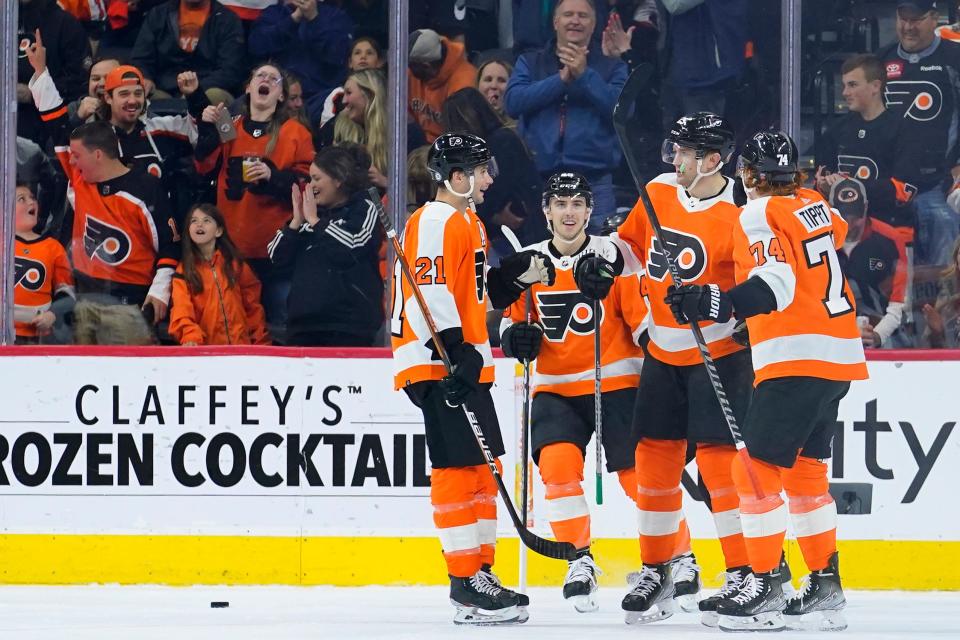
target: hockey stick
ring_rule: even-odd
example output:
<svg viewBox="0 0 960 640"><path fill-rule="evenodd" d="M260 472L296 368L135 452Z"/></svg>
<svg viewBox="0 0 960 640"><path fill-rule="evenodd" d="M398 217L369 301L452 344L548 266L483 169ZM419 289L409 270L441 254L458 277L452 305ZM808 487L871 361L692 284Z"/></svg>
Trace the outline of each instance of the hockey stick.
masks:
<svg viewBox="0 0 960 640"><path fill-rule="evenodd" d="M595 427L596 435L595 447L596 451L595 489L597 505L603 505L602 469L603 463L602 438L602 404L601 381L601 320L600 313L601 303L599 299L593 299L594 328L594 371L595 375L594 386Z"/></svg>
<svg viewBox="0 0 960 640"><path fill-rule="evenodd" d="M506 507L521 540L527 547L539 554L550 558L572 560L576 558L576 549L572 544L543 539L527 529L521 521L508 493L491 451L486 443L484 435L475 414L465 404L461 406L475 437L476 441L497 484L499 493ZM391 242L404 277L411 289L429 330L434 345L448 374L453 374L453 367L446 349L438 334L435 321L432 316L407 262L396 231L381 202L379 194L375 188L369 188L368 194L376 209L381 223Z"/></svg>
<svg viewBox="0 0 960 640"><path fill-rule="evenodd" d="M642 88L648 84L653 71L652 65L646 63L637 67L628 78L622 89L613 111L613 124L647 216L657 241L668 265L672 283L678 289L682 284L678 268L664 240L663 231L645 185L640 177L638 161L628 136L627 126L630 110ZM725 391L715 363L711 355L698 322L689 323L713 388L738 453L742 458L756 496L760 498L765 497Z"/></svg>
<svg viewBox="0 0 960 640"><path fill-rule="evenodd" d="M523 364L524 372L523 385L524 397L522 423L522 435L520 456L522 460L521 485L521 497L522 501L521 510L522 519L525 524L529 524L528 517L529 474L528 469L530 428L531 395L530 380L530 360L525 358ZM520 253L523 249L519 240L510 228L505 225L501 225L501 231L516 253ZM524 294L525 300L526 322L530 324L532 315L532 294L529 290Z"/></svg>

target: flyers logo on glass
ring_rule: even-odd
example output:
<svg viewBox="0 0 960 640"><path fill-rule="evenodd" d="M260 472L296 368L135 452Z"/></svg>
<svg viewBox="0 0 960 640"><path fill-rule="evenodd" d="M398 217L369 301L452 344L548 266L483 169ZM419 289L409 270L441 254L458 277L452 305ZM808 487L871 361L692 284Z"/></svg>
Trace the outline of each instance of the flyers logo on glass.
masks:
<svg viewBox="0 0 960 640"><path fill-rule="evenodd" d="M43 263L26 258L18 256L15 259L15 287L21 287L29 291L39 291L43 286L46 276L46 269Z"/></svg>
<svg viewBox="0 0 960 640"><path fill-rule="evenodd" d="M131 241L129 236L122 230L99 220L88 214L85 221L85 227L83 239L85 253L92 259L96 258L110 265L117 265L122 263L129 257L131 250Z"/></svg>
<svg viewBox="0 0 960 640"><path fill-rule="evenodd" d="M539 292L535 294L537 310L544 329L544 335L550 342L562 342L570 331L578 335L589 335L594 332L595 320L591 302L578 290L561 292ZM603 319L603 308L600 304L600 323Z"/></svg>
<svg viewBox="0 0 960 640"><path fill-rule="evenodd" d="M703 274L707 266L706 251L703 243L698 237L665 227L662 231L668 252L678 268L680 277L684 281L695 280ZM650 277L658 281L663 281L669 270L668 263L659 242L655 236L651 236L647 259L647 272Z"/></svg>
<svg viewBox="0 0 960 640"><path fill-rule="evenodd" d="M903 107L905 117L921 122L931 121L939 115L943 106L943 95L940 87L930 81L896 81L887 83L885 91L885 98L887 107Z"/></svg>

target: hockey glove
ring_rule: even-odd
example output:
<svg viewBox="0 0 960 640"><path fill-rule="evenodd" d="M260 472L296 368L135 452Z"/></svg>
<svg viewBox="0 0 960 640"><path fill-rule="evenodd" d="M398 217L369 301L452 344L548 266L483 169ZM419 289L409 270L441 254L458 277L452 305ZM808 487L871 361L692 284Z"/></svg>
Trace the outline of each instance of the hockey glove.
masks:
<svg viewBox="0 0 960 640"><path fill-rule="evenodd" d="M505 356L515 358L521 362L531 361L535 359L539 353L544 333L542 328L539 324L522 322L513 324L506 328L501 337L501 345Z"/></svg>
<svg viewBox="0 0 960 640"><path fill-rule="evenodd" d="M483 357L471 343L461 343L449 349L449 354L454 370L440 380L440 386L444 394L447 404L453 407L462 405L472 393L480 389L479 381L483 365Z"/></svg>
<svg viewBox="0 0 960 640"><path fill-rule="evenodd" d="M521 291L538 282L549 287L554 284L556 276L555 268L549 256L540 252L532 250L527 250L504 257L500 262L501 277L506 283L511 283Z"/></svg>
<svg viewBox="0 0 960 640"><path fill-rule="evenodd" d="M577 261L574 267L574 277L577 285L583 295L591 300L602 300L608 295L613 285L615 278L618 274L615 264L596 254L588 254Z"/></svg>
<svg viewBox="0 0 960 640"><path fill-rule="evenodd" d="M702 285L683 285L678 289L672 284L668 289L664 302L669 305L676 320L679 324L686 324L692 321L707 320L723 324L731 319L733 312L733 305L730 297L715 284Z"/></svg>

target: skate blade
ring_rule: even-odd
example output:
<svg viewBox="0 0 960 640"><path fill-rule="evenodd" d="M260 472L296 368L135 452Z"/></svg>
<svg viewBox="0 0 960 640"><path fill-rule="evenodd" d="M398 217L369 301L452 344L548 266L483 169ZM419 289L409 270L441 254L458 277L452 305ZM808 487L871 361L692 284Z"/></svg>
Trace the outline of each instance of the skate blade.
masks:
<svg viewBox="0 0 960 640"><path fill-rule="evenodd" d="M687 613L692 613L699 612L699 596L699 593L689 594L674 597L681 610Z"/></svg>
<svg viewBox="0 0 960 640"><path fill-rule="evenodd" d="M701 624L708 627L713 628L717 628L719 624L719 615L714 611L705 611L701 613Z"/></svg>
<svg viewBox="0 0 960 640"><path fill-rule="evenodd" d="M458 606L453 622L458 625L485 626L520 624L525 623L529 618L529 614L525 606L515 606L497 610L485 610L473 607Z"/></svg>
<svg viewBox="0 0 960 640"><path fill-rule="evenodd" d="M595 593L584 595L577 595L567 598L568 601L572 603L576 611L583 613L591 613L596 611L600 608Z"/></svg>
<svg viewBox="0 0 960 640"><path fill-rule="evenodd" d="M629 625L647 624L671 617L675 612L675 601L672 599L655 604L645 611L626 611L625 616L625 622Z"/></svg>
<svg viewBox="0 0 960 640"><path fill-rule="evenodd" d="M735 616L719 615L719 628L725 632L777 632L786 630L786 628L781 611L773 611L759 614L752 616Z"/></svg>
<svg viewBox="0 0 960 640"><path fill-rule="evenodd" d="M831 632L832 631L842 631L846 629L848 625L844 613L840 610L824 610L796 616L784 615L784 619L787 626L790 630Z"/></svg>

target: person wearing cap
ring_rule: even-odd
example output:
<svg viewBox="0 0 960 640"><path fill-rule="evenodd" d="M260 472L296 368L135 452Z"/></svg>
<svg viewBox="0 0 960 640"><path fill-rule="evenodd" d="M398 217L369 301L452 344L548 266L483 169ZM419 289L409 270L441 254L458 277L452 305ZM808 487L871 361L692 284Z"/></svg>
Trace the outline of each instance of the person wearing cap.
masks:
<svg viewBox="0 0 960 640"><path fill-rule="evenodd" d="M868 193L863 183L855 178L844 177L832 184L828 195L831 206L836 209L848 224L847 234L838 256L842 270L853 290L858 321L864 346L870 348L908 347L913 345L905 342L905 337L898 331L903 320L908 278L906 243L902 234L898 229L869 214Z"/></svg>
<svg viewBox="0 0 960 640"><path fill-rule="evenodd" d="M149 83L148 90L155 86L154 97L165 98L178 94L178 75L186 70L197 73L201 86L213 104L222 102L229 104L239 90L248 66L244 44L245 40L241 21L235 13L215 0L170 0L152 9L146 15L130 56L130 61L142 71Z"/></svg>
<svg viewBox="0 0 960 640"><path fill-rule="evenodd" d="M463 45L441 36L431 29L420 29L410 34L408 62L408 95L410 113L423 130L428 143L432 143L442 131L440 117L443 103L448 96L463 88L474 86L477 70L467 59Z"/></svg>
<svg viewBox="0 0 960 640"><path fill-rule="evenodd" d="M896 12L896 29L898 41L880 50L876 55L883 63L886 73L885 105L902 121L902 134L899 154L909 171L898 177L917 187L917 194L912 198L917 215L916 263L928 265L946 264L949 260L951 248L960 231L960 214L955 213L946 203L946 191L955 178L960 177L960 147L957 143L956 122L960 111L960 43L942 39L936 32L941 2L930 0L898 1Z"/></svg>
<svg viewBox="0 0 960 640"><path fill-rule="evenodd" d="M534 157L541 177L545 182L555 172L567 170L582 174L592 184L594 205L589 232L595 234L604 218L616 211L611 172L619 165L621 154L611 120L613 108L628 74L627 65L623 62L603 55L600 42L591 39L596 23L594 0L560 0L553 11L554 38L542 49L521 55L508 83L504 99L506 113L519 121L524 140Z"/></svg>
<svg viewBox="0 0 960 640"><path fill-rule="evenodd" d="M64 243L70 247L78 295L74 326L77 342L83 344L150 344L154 339L153 325L166 318L170 299L172 276L179 257L177 226L167 194L159 178L136 165L129 167L122 161L115 127L105 121L86 123L70 131L66 108L47 68L42 38L28 48L27 56L35 72L29 84L37 108L54 142L56 155L69 182L73 208L63 221ZM142 93L142 78L119 66L113 88L133 88Z"/></svg>

